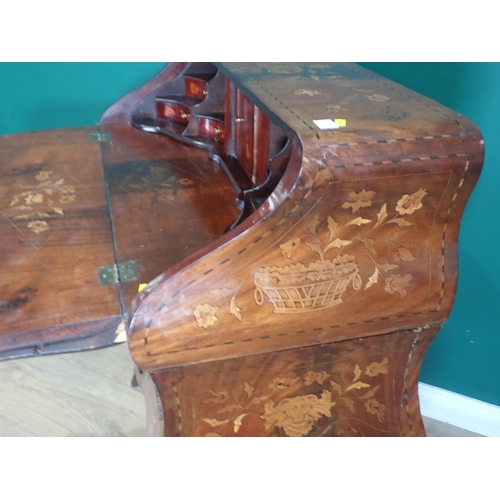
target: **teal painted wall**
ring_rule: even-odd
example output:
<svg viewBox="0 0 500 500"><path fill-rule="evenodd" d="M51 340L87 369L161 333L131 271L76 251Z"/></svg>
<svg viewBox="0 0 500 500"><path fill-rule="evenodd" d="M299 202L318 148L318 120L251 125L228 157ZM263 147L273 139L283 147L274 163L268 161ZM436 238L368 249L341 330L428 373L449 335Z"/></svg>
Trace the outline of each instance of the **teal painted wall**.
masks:
<svg viewBox="0 0 500 500"><path fill-rule="evenodd" d="M482 132L485 142L485 161L479 182L468 203L462 223L459 241L459 278L457 294L451 316L429 349L421 370L420 381L500 406L500 227L498 209L500 174L498 163L500 156L500 63L363 63L365 67L433 99L451 108L472 120Z"/></svg>
<svg viewBox="0 0 500 500"><path fill-rule="evenodd" d="M154 76L164 67L166 63L1 63L0 68L0 134L4 134L43 129L91 125L98 123L102 114L107 107L118 99Z"/></svg>
<svg viewBox="0 0 500 500"><path fill-rule="evenodd" d="M465 212L459 243L459 283L456 301L450 319L429 349L422 368L421 381L500 406L500 298L500 261L497 250L500 246L500 233L496 206L498 187L500 183L500 169L496 168L495 159L500 157L500 63L362 63L365 67L438 101L472 119L482 131L486 146L486 158L482 176ZM163 67L164 63L2 63L0 67L0 134L51 128L90 125L97 123L102 113L112 102L157 74Z"/></svg>

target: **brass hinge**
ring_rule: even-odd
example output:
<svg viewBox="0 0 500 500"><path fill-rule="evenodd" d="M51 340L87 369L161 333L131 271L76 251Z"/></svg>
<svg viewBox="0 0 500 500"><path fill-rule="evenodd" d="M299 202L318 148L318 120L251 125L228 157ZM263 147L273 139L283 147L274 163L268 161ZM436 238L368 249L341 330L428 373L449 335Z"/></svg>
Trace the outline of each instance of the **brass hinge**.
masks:
<svg viewBox="0 0 500 500"><path fill-rule="evenodd" d="M121 282L133 281L137 279L137 276L134 261L129 261L121 264L104 267L99 267L99 281L102 286L114 284Z"/></svg>

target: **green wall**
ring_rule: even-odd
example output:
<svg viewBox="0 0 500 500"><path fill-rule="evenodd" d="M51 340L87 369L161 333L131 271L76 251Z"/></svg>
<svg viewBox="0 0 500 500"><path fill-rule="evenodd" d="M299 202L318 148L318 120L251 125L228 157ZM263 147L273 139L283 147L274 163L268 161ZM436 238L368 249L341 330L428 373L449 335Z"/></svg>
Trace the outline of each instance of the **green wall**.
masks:
<svg viewBox="0 0 500 500"><path fill-rule="evenodd" d="M429 349L422 368L421 381L500 406L500 321L499 286L500 266L497 250L500 245L500 234L496 211L497 192L500 185L500 170L495 168L495 158L500 156L500 129L498 125L500 114L500 64L492 63L361 63L365 67L438 101L472 119L482 131L486 146L486 158L482 176L465 212L461 231L459 248L460 270L457 297L451 317ZM163 67L164 63L2 63L0 67L0 134L50 128L90 125L97 123L103 111L114 101L158 73Z"/></svg>
<svg viewBox="0 0 500 500"><path fill-rule="evenodd" d="M166 63L1 63L0 68L0 134L5 134L34 130L97 124L107 106L154 76L164 67Z"/></svg>
<svg viewBox="0 0 500 500"><path fill-rule="evenodd" d="M462 223L459 241L459 280L457 294L451 316L430 348L423 364L420 381L500 406L500 262L498 250L500 246L500 226L497 206L500 183L500 170L497 165L500 152L500 63L362 63L365 67L431 98L470 118L482 132L485 142L485 162L479 182L468 203Z"/></svg>

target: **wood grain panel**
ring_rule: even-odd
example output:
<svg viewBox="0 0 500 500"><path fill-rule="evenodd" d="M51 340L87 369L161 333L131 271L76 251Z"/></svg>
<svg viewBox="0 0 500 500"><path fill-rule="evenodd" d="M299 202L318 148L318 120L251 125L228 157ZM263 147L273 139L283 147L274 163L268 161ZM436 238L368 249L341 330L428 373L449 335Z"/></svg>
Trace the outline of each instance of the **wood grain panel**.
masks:
<svg viewBox="0 0 500 500"><path fill-rule="evenodd" d="M61 340L61 325L70 324L71 336L89 335L89 321L118 317L120 310L116 286L103 287L99 283L99 267L113 265L114 261L99 144L94 140L98 131L93 127L88 128L48 131L0 137L0 340L8 338L4 347L21 347L32 341L23 335L35 329L40 332L37 344ZM109 327L114 329L119 321L113 320Z"/></svg>
<svg viewBox="0 0 500 500"><path fill-rule="evenodd" d="M239 358L229 361L209 363L151 373L162 399L165 435L205 436L210 435L233 436L422 436L426 434L420 416L416 382L422 353L415 354L414 343L429 343L439 329L434 328L424 333L410 331L307 348Z"/></svg>
<svg viewBox="0 0 500 500"><path fill-rule="evenodd" d="M239 217L240 210L236 203L236 193L225 172L210 158L205 150L185 145L167 137L146 133L125 125L103 127L103 133L111 134L112 140L103 143L103 158L110 198L117 263L134 261L138 280L121 284L125 310L137 292L139 283L147 283L168 269L214 241Z"/></svg>

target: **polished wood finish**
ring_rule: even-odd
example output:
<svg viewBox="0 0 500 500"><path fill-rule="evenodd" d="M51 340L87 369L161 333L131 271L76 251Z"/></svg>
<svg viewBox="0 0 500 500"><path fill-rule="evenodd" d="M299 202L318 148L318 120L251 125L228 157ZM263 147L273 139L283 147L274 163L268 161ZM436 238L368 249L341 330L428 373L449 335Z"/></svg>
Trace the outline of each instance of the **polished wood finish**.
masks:
<svg viewBox="0 0 500 500"><path fill-rule="evenodd" d="M374 335L442 323L449 315L456 285L456 247L459 218L481 167L483 150L480 135L470 122L433 102L387 82L355 66L339 65L317 80L259 72L259 66L232 66L226 70L257 100L280 95L261 107L274 117L295 128L291 158L277 189L253 215L210 247L196 261L165 275L164 279L138 296L131 311L130 342L135 361L144 369L211 360ZM312 292L312 281L302 283L301 273L319 274L348 277L343 285L333 280L341 293L327 295L322 303L291 302ZM345 130L321 131L303 119L307 112L309 117L342 116L349 123ZM288 303L280 304L271 294L290 294ZM332 103L347 102L351 94L360 94L364 99L353 99L349 107ZM160 306L176 313L156 316ZM319 76L326 71L319 67L311 72ZM264 285L281 284L280 292ZM286 285L298 282L303 289Z"/></svg>
<svg viewBox="0 0 500 500"><path fill-rule="evenodd" d="M103 164L108 188L110 208L113 224L115 255L118 263L134 261L137 278L120 284L123 307L126 311L137 292L139 283L147 283L217 239L239 216L240 210L235 202L236 193L225 172L210 160L205 150L187 146L172 139L142 132L127 125L106 125L100 130L114 139L102 143Z"/></svg>
<svg viewBox="0 0 500 500"><path fill-rule="evenodd" d="M229 110L231 137L225 144L249 176L250 170L244 155L254 136L244 127L250 112L245 108L250 101L289 137L290 157L274 192L242 222L191 260L169 272L135 298L128 325L130 350L142 373L143 385L155 384L162 403L161 412L169 413L156 433L170 435L268 435L356 434L367 435L424 435L418 408L417 385L418 371L427 346L449 314L455 294L458 227L462 212L482 166L483 144L479 132L467 119L425 98L353 65L261 65L236 63L219 66L231 83L236 104ZM338 129L320 130L312 119L337 119ZM372 366L386 377L377 385L364 377ZM335 354L335 362L328 366L317 362L323 351ZM272 386L280 373L288 382L287 391ZM365 345L382 349L375 358L365 358ZM407 339L403 352L394 346L395 339ZM359 400L346 402L347 386ZM286 426L290 414L299 419ZM282 368L285 358L294 368ZM188 419L179 424L179 414ZM196 383L194 372L204 383Z"/></svg>
<svg viewBox="0 0 500 500"><path fill-rule="evenodd" d="M117 286L100 287L98 269L115 263L105 191L97 127L80 129L38 132L0 137L0 235L0 357L5 358L34 355L107 345L114 340L116 327L122 320Z"/></svg>
<svg viewBox="0 0 500 500"><path fill-rule="evenodd" d="M449 315L456 289L458 228L465 204L478 178L483 159L483 140L473 123L437 103L352 64L177 63L168 66L158 77L119 101L105 113L97 134L102 156L102 173L94 179L106 185L110 248L117 264L133 262L137 276L106 289L120 294L121 314L102 318L113 322L123 317L138 380L145 393L150 435L339 435L424 436L417 395L418 372L427 347ZM9 180L11 154L2 171ZM326 130L313 120L330 120ZM38 316L33 311L29 319L35 324ZM75 307L68 300L66 315Z"/></svg>
<svg viewBox="0 0 500 500"><path fill-rule="evenodd" d="M228 435L245 436L421 436L425 434L418 406L418 399L414 377L419 367L415 365L415 351L421 343L433 338L439 328L435 328L424 332L404 331L383 336L328 344L289 351L282 351L171 369L152 373L151 377L162 399L163 413L157 419L157 428L148 431L154 434L202 436Z"/></svg>

